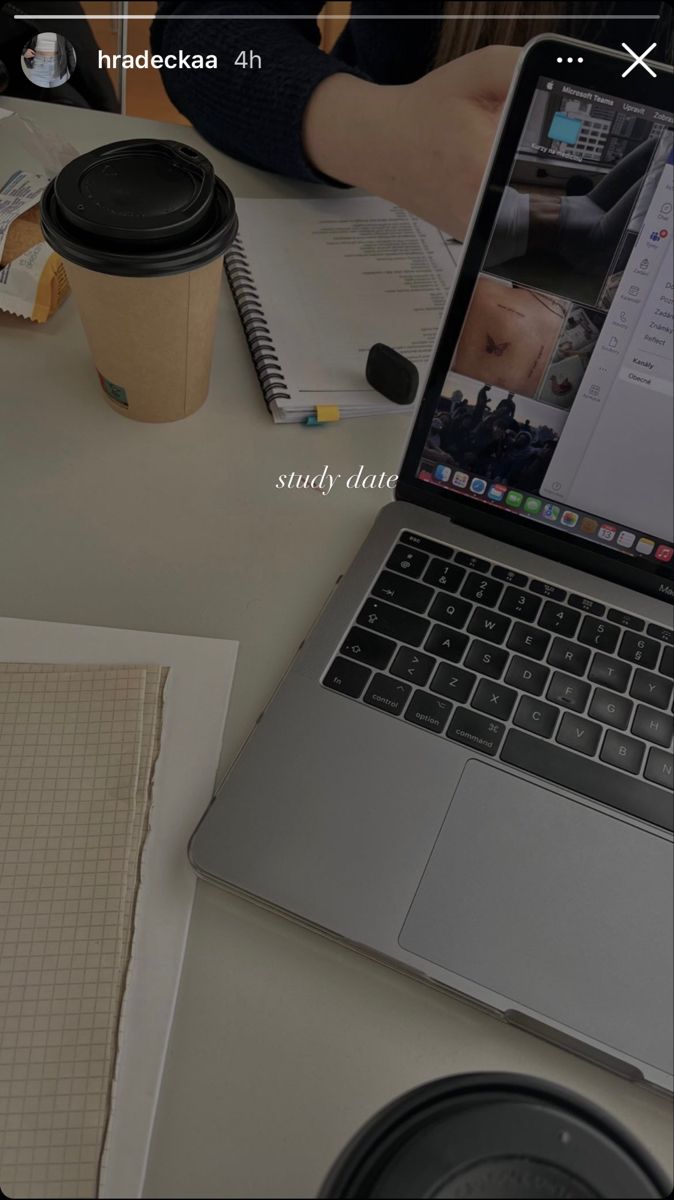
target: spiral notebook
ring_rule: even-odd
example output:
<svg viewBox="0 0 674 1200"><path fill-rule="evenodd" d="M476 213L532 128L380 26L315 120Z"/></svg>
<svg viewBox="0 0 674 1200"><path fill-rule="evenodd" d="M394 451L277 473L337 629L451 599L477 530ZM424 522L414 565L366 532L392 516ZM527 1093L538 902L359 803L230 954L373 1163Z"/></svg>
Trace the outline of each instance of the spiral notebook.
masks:
<svg viewBox="0 0 674 1200"><path fill-rule="evenodd" d="M416 363L422 371L430 357L456 267L458 249L440 231L392 203L373 197L339 197L332 199L245 199L238 201L239 235L225 259L226 272L268 408L275 422L322 423L348 417L401 413L401 409L374 391L364 378L368 349L376 342L385 342Z"/></svg>

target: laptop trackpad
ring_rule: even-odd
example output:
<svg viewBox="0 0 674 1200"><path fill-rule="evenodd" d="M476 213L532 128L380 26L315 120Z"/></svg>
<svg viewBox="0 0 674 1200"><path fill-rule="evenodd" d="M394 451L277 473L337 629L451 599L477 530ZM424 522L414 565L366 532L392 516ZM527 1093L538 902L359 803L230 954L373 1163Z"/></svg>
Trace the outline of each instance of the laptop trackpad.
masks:
<svg viewBox="0 0 674 1200"><path fill-rule="evenodd" d="M672 852L667 838L639 830L625 821L474 759L465 768L400 935L401 947L510 999L513 1008L529 1008L639 1060L671 1073L671 1040Z"/></svg>

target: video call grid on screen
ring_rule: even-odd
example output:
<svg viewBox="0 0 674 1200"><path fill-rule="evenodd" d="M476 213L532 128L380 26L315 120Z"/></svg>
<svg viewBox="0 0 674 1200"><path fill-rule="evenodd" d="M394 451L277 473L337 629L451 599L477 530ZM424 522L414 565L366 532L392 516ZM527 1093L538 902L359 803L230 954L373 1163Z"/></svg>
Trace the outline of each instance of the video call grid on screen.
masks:
<svg viewBox="0 0 674 1200"><path fill-rule="evenodd" d="M668 560L671 549L657 542L674 540L671 472L672 420L672 153L674 120L670 113L543 77L536 88L490 242L426 443L419 474L439 486L466 488L471 475L482 476L488 487L469 486L475 498L502 504L510 487L543 498L539 504L508 505L530 517L557 522L580 536L595 538L623 552ZM517 197L524 194L542 197L574 196L554 252L529 248L528 227ZM602 221L593 238L591 221L599 213Z"/></svg>

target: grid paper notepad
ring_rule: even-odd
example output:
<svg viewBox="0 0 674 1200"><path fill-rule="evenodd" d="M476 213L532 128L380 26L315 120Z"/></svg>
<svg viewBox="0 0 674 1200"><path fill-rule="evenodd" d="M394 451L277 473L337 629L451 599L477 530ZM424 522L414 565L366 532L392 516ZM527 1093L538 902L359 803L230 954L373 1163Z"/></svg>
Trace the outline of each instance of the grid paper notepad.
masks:
<svg viewBox="0 0 674 1200"><path fill-rule="evenodd" d="M153 770L159 747L163 690L167 672L161 667L106 667L0 664L0 1185L11 1197L95 1197L109 1108L119 1016L131 944L142 848L147 829Z"/></svg>

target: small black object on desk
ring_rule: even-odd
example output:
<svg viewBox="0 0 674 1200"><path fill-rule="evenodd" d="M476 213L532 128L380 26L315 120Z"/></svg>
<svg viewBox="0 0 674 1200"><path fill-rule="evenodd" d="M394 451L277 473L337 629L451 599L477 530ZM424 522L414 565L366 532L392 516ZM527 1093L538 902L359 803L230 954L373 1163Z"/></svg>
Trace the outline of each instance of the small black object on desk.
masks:
<svg viewBox="0 0 674 1200"><path fill-rule="evenodd" d="M413 363L391 347L381 343L376 343L370 349L366 365L366 378L370 386L394 403L400 405L410 405L414 400L418 389L419 377L417 368Z"/></svg>

